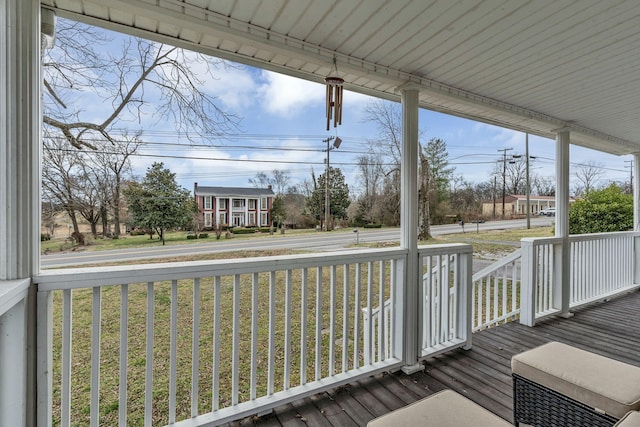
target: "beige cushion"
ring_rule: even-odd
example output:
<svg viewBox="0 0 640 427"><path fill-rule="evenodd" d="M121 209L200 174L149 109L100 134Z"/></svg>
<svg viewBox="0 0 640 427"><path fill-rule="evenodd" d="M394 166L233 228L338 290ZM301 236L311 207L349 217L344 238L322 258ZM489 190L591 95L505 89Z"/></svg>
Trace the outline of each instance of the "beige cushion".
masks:
<svg viewBox="0 0 640 427"><path fill-rule="evenodd" d="M640 427L640 412L633 411L628 413L613 426L615 427Z"/></svg>
<svg viewBox="0 0 640 427"><path fill-rule="evenodd" d="M512 426L511 424L468 399L450 390L445 390L370 421L367 425L371 427L381 427L385 426L400 427L408 426L443 427L463 427L467 426L480 427L495 427Z"/></svg>
<svg viewBox="0 0 640 427"><path fill-rule="evenodd" d="M582 350L557 342L552 342L514 356L511 363L513 372L528 379L617 418L623 417L628 411L640 409L640 368Z"/></svg>

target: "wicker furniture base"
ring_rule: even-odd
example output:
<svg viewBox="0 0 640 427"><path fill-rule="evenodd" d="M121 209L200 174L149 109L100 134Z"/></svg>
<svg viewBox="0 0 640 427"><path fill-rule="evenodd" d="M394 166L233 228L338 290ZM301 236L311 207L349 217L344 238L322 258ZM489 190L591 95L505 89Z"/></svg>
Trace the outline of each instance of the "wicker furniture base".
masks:
<svg viewBox="0 0 640 427"><path fill-rule="evenodd" d="M514 423L517 427L521 423L537 427L612 427L618 420L609 415L598 412L586 405L541 385L530 381L516 374L513 374Z"/></svg>

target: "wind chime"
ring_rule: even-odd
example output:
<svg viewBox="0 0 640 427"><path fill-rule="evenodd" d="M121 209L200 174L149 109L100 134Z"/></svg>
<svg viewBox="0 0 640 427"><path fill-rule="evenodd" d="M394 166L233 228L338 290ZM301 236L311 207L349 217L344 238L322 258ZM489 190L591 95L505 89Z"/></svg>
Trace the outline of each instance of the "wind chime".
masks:
<svg viewBox="0 0 640 427"><path fill-rule="evenodd" d="M327 124L326 131L330 130L330 124L332 119L335 128L338 124L342 125L342 113L343 89L344 79L340 78L338 74L336 59L334 55L333 62L333 66L329 75L325 78L326 88L326 114Z"/></svg>

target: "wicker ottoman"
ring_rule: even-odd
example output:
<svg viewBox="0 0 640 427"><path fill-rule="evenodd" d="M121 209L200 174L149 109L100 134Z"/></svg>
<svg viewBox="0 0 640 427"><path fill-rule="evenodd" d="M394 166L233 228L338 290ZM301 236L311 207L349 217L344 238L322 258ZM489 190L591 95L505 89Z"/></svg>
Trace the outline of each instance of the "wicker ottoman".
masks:
<svg viewBox="0 0 640 427"><path fill-rule="evenodd" d="M555 426L561 427L580 426L611 427L628 412L640 409L640 368L617 361L557 342L551 342L512 357L512 366L514 390L514 419L516 426L522 423L538 427Z"/></svg>
<svg viewBox="0 0 640 427"><path fill-rule="evenodd" d="M628 413L621 419L616 423L614 427L640 427L640 412L633 411Z"/></svg>
<svg viewBox="0 0 640 427"><path fill-rule="evenodd" d="M366 426L373 427L412 427L416 426L431 427L506 427L512 425L506 421L468 399L450 390L445 390L407 406L399 409L370 421Z"/></svg>

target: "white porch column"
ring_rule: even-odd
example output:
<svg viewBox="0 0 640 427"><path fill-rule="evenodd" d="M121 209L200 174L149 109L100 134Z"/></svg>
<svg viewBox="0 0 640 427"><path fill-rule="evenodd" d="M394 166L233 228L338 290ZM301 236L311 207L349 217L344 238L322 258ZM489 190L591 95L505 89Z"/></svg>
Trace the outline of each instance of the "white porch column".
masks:
<svg viewBox="0 0 640 427"><path fill-rule="evenodd" d="M568 236L569 236L569 172L570 132L567 128L556 130L556 197L555 236L563 239L561 249L555 253L554 291L554 307L560 310L563 316L569 316L570 282L570 249Z"/></svg>
<svg viewBox="0 0 640 427"><path fill-rule="evenodd" d="M419 106L418 102L419 90L412 85L406 85L400 88L402 105L402 146L401 169L401 232L400 243L401 247L408 250L407 263L404 270L404 318L403 355L406 365L402 370L406 373L411 373L423 369L422 365L418 364L419 344L417 339L419 327L418 322L418 309L419 305L418 296L418 268L419 264L417 247L418 241L418 207L417 203L418 195L418 118Z"/></svg>
<svg viewBox="0 0 640 427"><path fill-rule="evenodd" d="M640 174L638 168L640 164L640 153L634 153L633 166L635 169L635 174L633 177L633 189L634 211L634 228L633 226L634 231L640 231Z"/></svg>
<svg viewBox="0 0 640 427"><path fill-rule="evenodd" d="M640 153L634 153L633 167L635 168L635 173L632 184L633 186L634 213L633 228L634 231L640 231L640 171L637 169L640 164ZM633 268L634 276L634 284L640 283L640 238L636 237L634 240L634 249L635 253L634 262L634 270Z"/></svg>
<svg viewBox="0 0 640 427"><path fill-rule="evenodd" d="M10 280L19 279L29 279L38 269L39 231L40 217L39 213L40 113L40 2L32 0L0 0L0 301L7 303L7 293L12 287ZM31 288L27 298L17 302L0 320L0 425L15 426L35 425L35 314L35 289Z"/></svg>

